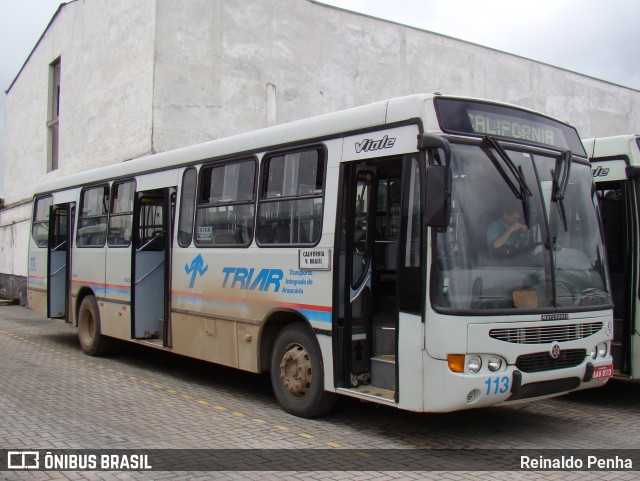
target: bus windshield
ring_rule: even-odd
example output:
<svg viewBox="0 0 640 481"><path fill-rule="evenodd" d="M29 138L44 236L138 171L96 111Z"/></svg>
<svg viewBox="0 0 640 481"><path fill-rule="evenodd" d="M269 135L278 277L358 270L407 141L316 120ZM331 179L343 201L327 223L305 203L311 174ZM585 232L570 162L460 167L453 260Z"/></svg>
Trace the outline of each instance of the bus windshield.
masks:
<svg viewBox="0 0 640 481"><path fill-rule="evenodd" d="M553 152L527 151L522 147L508 147L489 137L480 145L452 144L453 201L450 223L446 230L434 234L434 257L431 286L432 301L435 309L485 313L509 310L584 310L586 306L611 306L604 264L603 247L589 165L572 160L567 151L564 155Z"/></svg>

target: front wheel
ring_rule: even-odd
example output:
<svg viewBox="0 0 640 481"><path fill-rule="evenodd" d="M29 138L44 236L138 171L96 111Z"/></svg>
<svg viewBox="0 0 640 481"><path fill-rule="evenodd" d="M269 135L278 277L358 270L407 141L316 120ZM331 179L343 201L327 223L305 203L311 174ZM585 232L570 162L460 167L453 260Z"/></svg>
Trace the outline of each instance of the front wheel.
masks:
<svg viewBox="0 0 640 481"><path fill-rule="evenodd" d="M80 346L84 353L91 356L98 356L106 353L111 345L111 339L101 334L101 326L99 310L95 297L89 294L82 300L78 315L78 335Z"/></svg>
<svg viewBox="0 0 640 481"><path fill-rule="evenodd" d="M276 338L271 358L271 382L277 399L285 411L296 416L310 418L320 416L327 413L334 405L337 399L336 395L324 390L324 379L323 366L319 347L317 341L306 326L299 324L290 324L283 329Z"/></svg>

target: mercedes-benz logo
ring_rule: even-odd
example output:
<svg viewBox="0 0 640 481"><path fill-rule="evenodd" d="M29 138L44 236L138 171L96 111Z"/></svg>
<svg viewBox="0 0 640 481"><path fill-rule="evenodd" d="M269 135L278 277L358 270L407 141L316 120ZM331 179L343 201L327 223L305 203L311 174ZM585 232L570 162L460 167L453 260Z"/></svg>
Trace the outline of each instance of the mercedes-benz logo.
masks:
<svg viewBox="0 0 640 481"><path fill-rule="evenodd" d="M560 355L561 351L560 346L557 342L554 342L551 347L550 352L550 357L554 359L558 359Z"/></svg>
<svg viewBox="0 0 640 481"><path fill-rule="evenodd" d="M605 328L605 332L607 336L611 336L613 330L612 326L612 322L610 321L609 320Z"/></svg>

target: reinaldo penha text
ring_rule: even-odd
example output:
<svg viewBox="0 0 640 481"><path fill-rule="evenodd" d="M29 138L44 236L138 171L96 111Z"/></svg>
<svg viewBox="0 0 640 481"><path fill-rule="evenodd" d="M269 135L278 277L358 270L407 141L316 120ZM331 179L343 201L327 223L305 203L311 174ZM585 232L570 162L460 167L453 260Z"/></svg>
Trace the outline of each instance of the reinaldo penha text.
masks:
<svg viewBox="0 0 640 481"><path fill-rule="evenodd" d="M580 470L633 470L633 463L632 459L619 456L600 456L590 455L582 457L578 456L560 456L556 457L534 456L530 457L523 454L520 458L520 469L542 470L557 469Z"/></svg>

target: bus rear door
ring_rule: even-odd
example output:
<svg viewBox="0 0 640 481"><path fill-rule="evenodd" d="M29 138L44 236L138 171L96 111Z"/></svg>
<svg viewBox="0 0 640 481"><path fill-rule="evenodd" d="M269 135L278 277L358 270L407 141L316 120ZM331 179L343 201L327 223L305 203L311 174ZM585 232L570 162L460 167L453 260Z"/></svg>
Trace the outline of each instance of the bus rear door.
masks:
<svg viewBox="0 0 640 481"><path fill-rule="evenodd" d="M51 206L50 210L47 271L47 317L63 319L70 323L69 312L70 276L72 229L75 207L75 203L65 203Z"/></svg>
<svg viewBox="0 0 640 481"><path fill-rule="evenodd" d="M170 310L169 301L170 284L171 222L175 191L175 187L137 192L134 209L134 245L132 255L132 335L134 339L147 340L160 343L165 347L171 346L169 319Z"/></svg>

